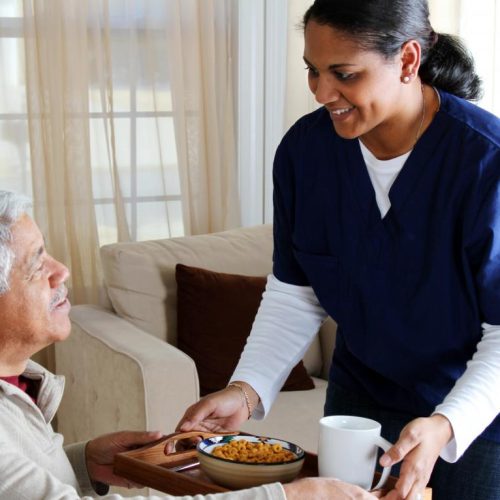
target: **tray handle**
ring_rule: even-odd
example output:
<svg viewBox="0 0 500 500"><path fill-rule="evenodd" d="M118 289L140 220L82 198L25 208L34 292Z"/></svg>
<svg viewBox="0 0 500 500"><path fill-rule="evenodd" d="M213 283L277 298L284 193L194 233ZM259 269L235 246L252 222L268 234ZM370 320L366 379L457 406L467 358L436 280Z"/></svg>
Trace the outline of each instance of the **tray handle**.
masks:
<svg viewBox="0 0 500 500"><path fill-rule="evenodd" d="M184 450L167 454L165 451L169 443L191 438L200 437L204 439L217 436L230 435L238 435L239 431L221 432L216 433L201 431L191 431L187 432L176 432L169 434L150 444L140 448L123 453L128 456L154 464L166 464L183 460L197 456L197 449L192 449Z"/></svg>

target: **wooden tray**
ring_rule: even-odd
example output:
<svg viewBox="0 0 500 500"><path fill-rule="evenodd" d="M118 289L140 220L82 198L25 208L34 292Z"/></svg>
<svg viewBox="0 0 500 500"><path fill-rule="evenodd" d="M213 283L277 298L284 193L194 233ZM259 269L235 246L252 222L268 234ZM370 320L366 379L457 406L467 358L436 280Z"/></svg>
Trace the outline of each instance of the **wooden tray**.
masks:
<svg viewBox="0 0 500 500"><path fill-rule="evenodd" d="M226 488L216 484L203 472L197 463L197 453L195 449L177 452L166 455L164 451L167 442L176 439L186 439L190 437L199 436L203 438L211 437L219 434L193 432L180 435L174 434L165 437L153 444L127 452L117 454L114 463L114 472L118 475L148 487L173 495L192 495L231 491ZM298 478L305 477L317 477L318 473L317 455L306 452L304 464ZM387 480L385 493L393 489L397 478L391 477ZM171 470L172 468L195 463L195 465L187 470L177 471ZM425 488L423 500L432 500L432 492L430 488Z"/></svg>

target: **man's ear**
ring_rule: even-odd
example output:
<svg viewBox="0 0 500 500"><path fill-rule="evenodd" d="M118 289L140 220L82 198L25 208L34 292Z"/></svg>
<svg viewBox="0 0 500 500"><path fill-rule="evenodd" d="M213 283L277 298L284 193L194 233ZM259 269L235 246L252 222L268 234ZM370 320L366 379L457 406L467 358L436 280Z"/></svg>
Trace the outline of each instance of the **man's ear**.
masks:
<svg viewBox="0 0 500 500"><path fill-rule="evenodd" d="M401 80L405 83L410 83L418 74L421 61L421 47L417 40L408 40L402 47L400 53L401 75Z"/></svg>

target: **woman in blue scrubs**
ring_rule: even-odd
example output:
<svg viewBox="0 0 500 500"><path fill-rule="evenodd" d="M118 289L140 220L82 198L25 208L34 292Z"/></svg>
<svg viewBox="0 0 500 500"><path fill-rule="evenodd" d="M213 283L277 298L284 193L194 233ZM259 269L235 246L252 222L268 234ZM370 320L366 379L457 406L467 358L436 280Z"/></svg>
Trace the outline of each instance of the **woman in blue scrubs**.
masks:
<svg viewBox="0 0 500 500"><path fill-rule="evenodd" d="M354 414L380 420L385 437L396 444L381 459L381 465L401 463L400 477L392 498L417 499L429 481L435 500L500 500L500 217L500 119L468 102L479 97L480 83L466 50L452 36L436 34L429 23L427 0L316 0L304 16L305 58L310 88L322 108L300 119L287 133L277 150L274 167L274 265L252 332L232 379L236 383L189 408L179 426L183 430L199 427L213 429L236 428L252 413L259 419L266 414L291 368L300 359L327 313L339 324L324 414Z"/></svg>

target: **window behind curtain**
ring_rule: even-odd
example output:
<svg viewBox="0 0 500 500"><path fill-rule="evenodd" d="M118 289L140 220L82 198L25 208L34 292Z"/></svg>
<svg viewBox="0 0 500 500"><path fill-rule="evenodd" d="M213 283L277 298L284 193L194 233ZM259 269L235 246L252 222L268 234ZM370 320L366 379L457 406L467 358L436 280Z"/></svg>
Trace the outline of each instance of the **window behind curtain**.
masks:
<svg viewBox="0 0 500 500"><path fill-rule="evenodd" d="M31 189L30 152L29 148L26 101L26 86L24 66L24 48L22 18L22 8L20 0L3 0L0 4L0 59L1 63L0 80L0 187L5 190L13 190L31 195Z"/></svg>
<svg viewBox="0 0 500 500"><path fill-rule="evenodd" d="M172 101L169 83L168 65L156 63L165 58L165 40L163 36L166 13L161 1L133 2L122 0L109 0L109 6L113 108L111 113L106 114L97 70L91 77L89 92L89 128L93 190L100 245L117 241L117 234L109 162L110 152L109 129L106 125L106 119L113 119L117 164L120 174L120 185L126 209L130 235L133 240L143 240L184 235L178 163L172 113ZM27 117L22 0L1 0L0 5L0 187L32 195L29 138ZM152 10L159 27L156 31L152 25L145 26L145 8L151 17ZM90 52L90 68L95 68L101 53ZM154 82L145 76L155 67ZM89 30L98 28L89 18Z"/></svg>

